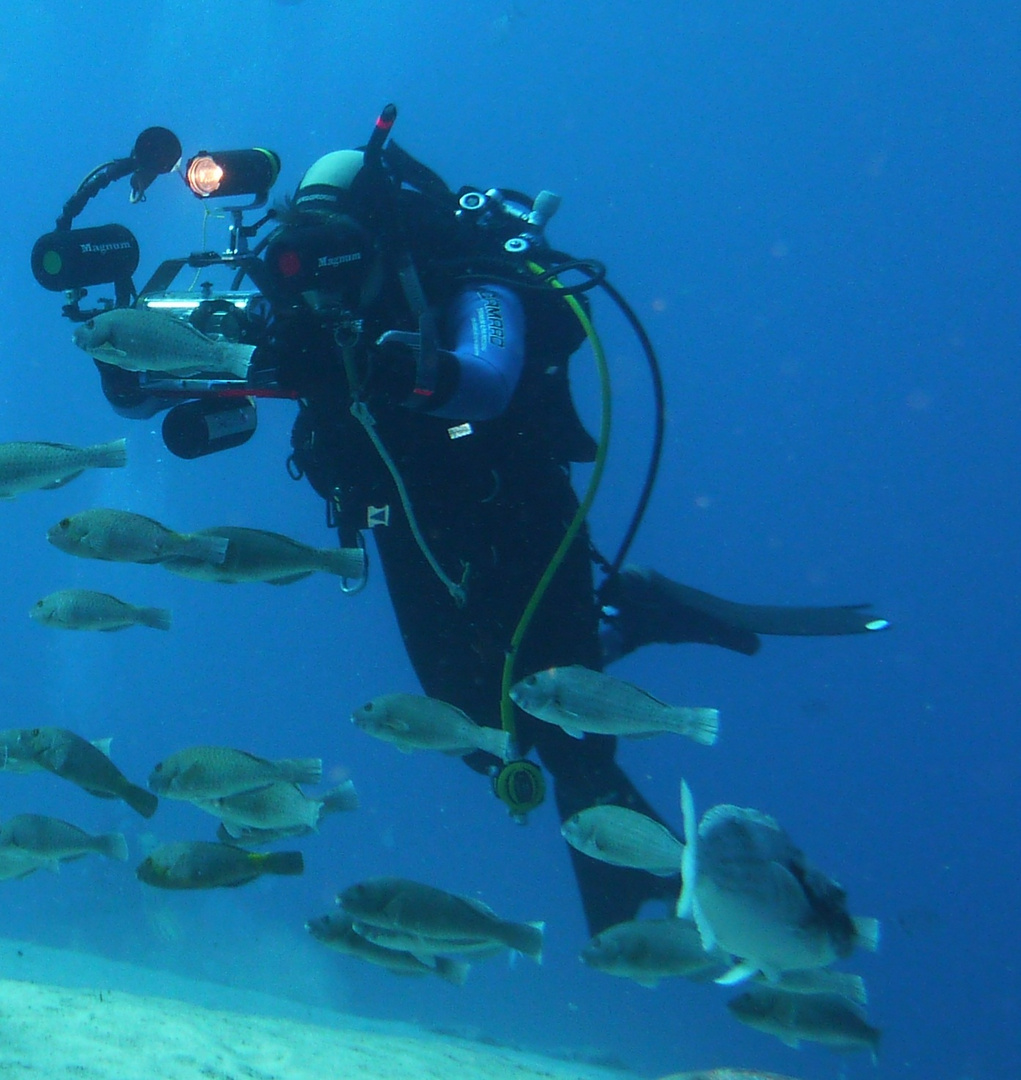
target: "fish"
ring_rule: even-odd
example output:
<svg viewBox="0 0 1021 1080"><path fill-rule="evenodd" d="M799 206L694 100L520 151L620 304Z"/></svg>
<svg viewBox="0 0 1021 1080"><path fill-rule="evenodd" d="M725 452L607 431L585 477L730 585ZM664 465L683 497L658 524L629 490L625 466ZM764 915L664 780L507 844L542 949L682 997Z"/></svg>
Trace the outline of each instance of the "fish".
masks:
<svg viewBox="0 0 1021 1080"><path fill-rule="evenodd" d="M862 1010L841 996L827 994L799 995L764 986L751 989L728 1002L728 1008L738 1020L755 1029L776 1036L786 1045L797 1048L801 1040L817 1042L839 1051L869 1050L875 1060L881 1040L881 1030L869 1024Z"/></svg>
<svg viewBox="0 0 1021 1080"><path fill-rule="evenodd" d="M0 499L12 499L29 491L61 488L90 468L121 468L127 465L126 439L122 438L108 442L81 447L62 443L19 441L0 444Z"/></svg>
<svg viewBox="0 0 1021 1080"><path fill-rule="evenodd" d="M379 877L350 886L339 894L337 902L354 921L386 929L398 930L422 938L439 938L450 944L461 942L469 945L488 940L541 961L544 922L516 923L502 919L486 905L475 899L456 895L425 884L394 877Z"/></svg>
<svg viewBox="0 0 1021 1080"><path fill-rule="evenodd" d="M365 552L359 547L334 549L312 547L279 533L237 526L216 526L201 530L194 535L224 538L229 542L223 561L215 564L206 559L181 556L165 560L161 564L163 568L182 576L197 580L230 584L252 582L263 582L275 585L291 584L320 570L347 579L361 579L365 572Z"/></svg>
<svg viewBox="0 0 1021 1080"><path fill-rule="evenodd" d="M669 706L637 686L579 665L551 668L528 676L516 683L510 691L511 698L522 710L537 718L560 727L569 735L580 739L584 733L639 737L671 732L684 735L703 745L712 745L717 740L719 717L717 709Z"/></svg>
<svg viewBox="0 0 1021 1080"><path fill-rule="evenodd" d="M406 951L380 946L362 936L354 930L350 916L341 911L308 920L304 926L314 939L339 952L377 965L397 974L412 975L423 975L434 974L455 985L463 985L466 980L470 964L443 956L421 958Z"/></svg>
<svg viewBox="0 0 1021 1080"><path fill-rule="evenodd" d="M0 881L15 880L31 875L43 865L31 852L27 852L15 847L6 847L0 846ZM49 868L56 869L59 864L54 864Z"/></svg>
<svg viewBox="0 0 1021 1080"><path fill-rule="evenodd" d="M847 911L845 890L808 862L804 854L773 818L757 810L723 804L710 809L697 824L693 799L687 783L682 781L681 795L685 838L681 893L677 907L678 917L693 916L707 952L718 946L739 959L733 968L715 981L727 984L737 982L761 972L773 983L786 971L821 968L851 953L857 945L872 950L878 946L879 925L876 919L853 917Z"/></svg>
<svg viewBox="0 0 1021 1080"><path fill-rule="evenodd" d="M418 749L433 750L460 756L480 749L505 761L509 755L510 733L505 730L480 726L460 709L440 700L410 693L393 693L374 698L354 711L350 719L360 729L377 738L390 743L405 753Z"/></svg>
<svg viewBox="0 0 1021 1080"><path fill-rule="evenodd" d="M15 851L35 862L37 867L45 866L51 869L59 869L59 863L94 853L119 861L128 861L128 847L122 832L92 835L72 824L59 819L37 814L19 814L0 825L0 862L5 854Z"/></svg>
<svg viewBox="0 0 1021 1080"><path fill-rule="evenodd" d="M244 379L247 374L254 346L213 339L187 322L162 312L138 307L119 307L105 311L80 324L73 333L74 344L97 360L128 371L157 372L176 377L186 377L204 374Z"/></svg>
<svg viewBox="0 0 1021 1080"><path fill-rule="evenodd" d="M300 830L305 833L315 830L324 816L332 812L356 810L360 802L352 780L347 780L319 798L308 796L296 784L289 782L276 782L232 795L209 800L194 800L196 805L221 819L228 836L244 836L248 830Z"/></svg>
<svg viewBox="0 0 1021 1080"><path fill-rule="evenodd" d="M804 994L808 995L831 994L840 996L857 1005L867 1005L867 992L864 980L860 975L823 968L785 971L773 982L760 972L752 978L754 983L765 985L794 994Z"/></svg>
<svg viewBox="0 0 1021 1080"><path fill-rule="evenodd" d="M0 730L0 771L22 774L46 770L44 765L36 759L36 750L31 738L34 729L20 728ZM90 743L106 756L110 756L111 738L104 738Z"/></svg>
<svg viewBox="0 0 1021 1080"><path fill-rule="evenodd" d="M433 937L426 937L399 929L385 928L354 920L352 924L354 930L368 941L389 949L409 952L423 960L442 955L457 954L467 954L477 958L490 956L505 952L507 947L486 937L474 939Z"/></svg>
<svg viewBox="0 0 1021 1080"><path fill-rule="evenodd" d="M223 843L245 847L257 847L296 837L306 836L314 830L305 825L275 828L261 828L245 826L232 823L229 829L222 820L216 831L217 839Z"/></svg>
<svg viewBox="0 0 1021 1080"><path fill-rule="evenodd" d="M321 758L284 759L271 761L238 749L216 746L198 746L173 753L155 766L148 780L149 789L165 797L190 801L205 801L232 796L280 781L295 783L319 783L322 773Z"/></svg>
<svg viewBox="0 0 1021 1080"><path fill-rule="evenodd" d="M191 890L242 886L265 874L286 875L301 875L304 869L303 857L299 851L256 853L218 842L180 841L161 845L154 849L136 869L136 875L143 883L159 888L175 890Z"/></svg>
<svg viewBox="0 0 1021 1080"><path fill-rule="evenodd" d="M50 543L65 553L98 560L150 564L183 555L206 560L212 563L223 563L229 543L225 538L175 532L154 519L127 511L104 508L93 508L62 519L48 530L47 537Z"/></svg>
<svg viewBox="0 0 1021 1080"><path fill-rule="evenodd" d="M641 869L658 876L670 877L680 874L684 845L667 827L644 814L621 806L607 804L590 807L574 814L561 825L561 832L565 840L577 850L591 857L613 865Z"/></svg>
<svg viewBox="0 0 1021 1080"><path fill-rule="evenodd" d="M162 608L138 606L119 599L109 594L91 590L74 588L56 591L38 600L29 611L30 618L43 625L68 630L115 631L139 625L167 631L171 627L171 611Z"/></svg>
<svg viewBox="0 0 1021 1080"><path fill-rule="evenodd" d="M96 797L121 799L141 816L148 818L154 814L159 801L154 794L130 782L102 749L69 730L55 727L41 727L32 729L25 729L19 738L20 752L30 754L33 761L52 773L80 787Z"/></svg>
<svg viewBox="0 0 1021 1080"><path fill-rule="evenodd" d="M612 926L594 936L581 952L580 959L588 966L608 974L629 979L643 986L653 988L664 978L680 976L702 980L713 978L730 968L729 959L718 953L705 953L697 927L689 919L662 918L633 920Z"/></svg>

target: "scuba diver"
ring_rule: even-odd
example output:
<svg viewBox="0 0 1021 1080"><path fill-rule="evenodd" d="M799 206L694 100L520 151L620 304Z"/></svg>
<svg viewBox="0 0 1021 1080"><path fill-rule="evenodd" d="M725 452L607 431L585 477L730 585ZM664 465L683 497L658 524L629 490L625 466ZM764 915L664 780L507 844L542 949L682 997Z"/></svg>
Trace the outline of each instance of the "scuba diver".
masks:
<svg viewBox="0 0 1021 1080"><path fill-rule="evenodd" d="M569 389L568 358L592 335L586 291L565 286L555 275L579 264L548 246L542 227L555 206L509 192L452 189L397 145L375 135L364 148L330 152L311 165L258 252L263 268L257 283L272 309L251 362L299 401L288 470L307 479L324 500L343 547L354 547L370 528L404 643L424 694L459 707L480 725L511 728L517 758L507 763L478 750L465 758L518 816L543 799L543 773L525 757L533 749L550 777L561 821L594 804L619 804L663 821L615 762L616 738L589 734L580 740L515 708L506 696L510 681L553 666L582 665L593 670L651 641L712 643L751 656L759 647L759 634L843 636L882 627L866 607L780 608L736 604L669 580L651 569L609 563L594 550L569 471L573 462L594 462L599 448L574 411ZM645 900L677 898L678 881L603 863L569 848L590 932L634 918ZM132 374L100 364L106 396L123 415L144 416L167 404L143 402ZM608 573L599 590L594 584L594 563Z"/></svg>

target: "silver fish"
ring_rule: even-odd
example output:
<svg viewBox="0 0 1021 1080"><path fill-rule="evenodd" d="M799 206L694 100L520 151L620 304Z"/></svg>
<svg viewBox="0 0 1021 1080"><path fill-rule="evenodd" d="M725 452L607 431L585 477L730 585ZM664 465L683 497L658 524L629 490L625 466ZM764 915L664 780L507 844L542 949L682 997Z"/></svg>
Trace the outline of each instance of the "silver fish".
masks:
<svg viewBox="0 0 1021 1080"><path fill-rule="evenodd" d="M400 929L385 928L354 920L352 924L354 930L368 941L386 948L409 952L421 959L427 959L449 954L470 955L475 958L491 956L506 952L506 946L487 937L481 937L476 939L431 937L426 937Z"/></svg>
<svg viewBox="0 0 1021 1080"><path fill-rule="evenodd" d="M656 875L669 877L680 873L684 845L667 827L644 814L625 807L607 804L590 807L575 814L562 824L561 833L572 847L591 857L614 865L644 870Z"/></svg>
<svg viewBox="0 0 1021 1080"><path fill-rule="evenodd" d="M365 574L365 554L361 548L319 548L306 545L282 534L237 526L217 526L201 530L193 535L225 538L229 542L223 562L215 565L207 560L182 556L164 560L162 566L176 574L197 580L224 583L264 582L275 585L290 584L319 571L350 579L359 579Z"/></svg>
<svg viewBox="0 0 1021 1080"><path fill-rule="evenodd" d="M35 814L19 814L0 825L0 852L15 850L36 861L36 865L56 869L59 863L93 853L123 862L128 859L128 850L124 835L118 832L98 835L92 835L69 823L56 818Z"/></svg>
<svg viewBox="0 0 1021 1080"><path fill-rule="evenodd" d="M354 711L351 718L353 723L368 734L394 745L404 752L420 749L433 750L462 756L474 750L483 750L505 761L509 751L509 733L505 730L480 726L459 708L433 698L407 693L394 693L374 698Z"/></svg>
<svg viewBox="0 0 1021 1080"><path fill-rule="evenodd" d="M38 601L29 611L29 617L43 625L67 630L114 631L138 625L169 631L172 616L167 609L138 606L119 599L109 594L85 589L63 589L47 595Z"/></svg>
<svg viewBox="0 0 1021 1080"><path fill-rule="evenodd" d="M629 979L647 987L656 987L663 978L683 976L700 980L714 978L731 967L727 959L704 951L698 930L690 920L673 918L634 920L612 926L593 937L579 955L586 965L605 973Z"/></svg>
<svg viewBox="0 0 1021 1080"><path fill-rule="evenodd" d="M264 874L285 875L301 875L304 867L302 854L296 851L260 854L217 842L185 841L165 844L158 847L136 868L136 877L145 884L164 889L183 890L234 887L249 883Z"/></svg>
<svg viewBox="0 0 1021 1080"><path fill-rule="evenodd" d="M683 885L677 912L680 917L693 916L707 952L718 946L740 959L733 969L716 981L723 983L738 982L760 971L774 983L783 972L824 967L860 946L874 950L878 943L879 926L875 919L854 918L847 913L845 891L810 863L774 819L756 810L726 805L714 807L696 824L693 799L686 783L682 782L685 849L682 870Z"/></svg>
<svg viewBox="0 0 1021 1080"><path fill-rule="evenodd" d="M370 941L354 930L351 917L343 912L336 912L308 920L305 925L309 933L318 941L343 954L375 964L397 974L414 975L434 974L456 985L464 985L470 966L466 963L444 956L422 958L404 950L388 948Z"/></svg>
<svg viewBox="0 0 1021 1080"><path fill-rule="evenodd" d="M126 440L122 438L113 441L84 447L48 442L11 442L0 444L0 499L10 499L29 491L55 489L63 486L89 468L120 468L127 464Z"/></svg>
<svg viewBox="0 0 1021 1080"><path fill-rule="evenodd" d="M38 749L33 740L33 732L39 729L19 728L0 730L0 771L22 774L40 771L46 771L46 767L36 757ZM91 744L108 758L110 755L111 738L93 740Z"/></svg>
<svg viewBox="0 0 1021 1080"><path fill-rule="evenodd" d="M158 372L181 378L200 374L226 376L242 379L246 377L254 347L210 338L188 323L165 313L144 308L114 308L95 316L77 327L73 335L73 342L96 360L130 371Z"/></svg>
<svg viewBox="0 0 1021 1080"><path fill-rule="evenodd" d="M68 730L54 727L25 729L18 741L24 752L30 752L33 760L47 770L98 797L121 799L140 815L148 818L154 814L158 804L157 796L130 782L101 748Z"/></svg>
<svg viewBox="0 0 1021 1080"><path fill-rule="evenodd" d="M184 555L221 564L227 553L228 542L225 538L175 532L152 518L126 511L104 508L93 508L65 518L49 529L46 536L49 542L64 552L81 557L110 561L142 563L157 563L173 557Z"/></svg>
<svg viewBox="0 0 1021 1080"><path fill-rule="evenodd" d="M289 782L275 782L247 791L211 800L193 800L199 807L220 818L229 836L244 836L246 831L252 829L280 831L285 830L293 835L313 831L317 828L323 816L332 812L351 811L358 807L358 795L351 780L347 780L320 798L308 797L296 784Z"/></svg>
<svg viewBox="0 0 1021 1080"><path fill-rule="evenodd" d="M386 877L368 880L345 889L338 897L338 903L353 920L386 929L400 930L420 938L440 938L446 943L462 942L469 945L488 940L541 961L544 923L515 923L500 918L488 906L474 899L456 895L424 884L399 878Z"/></svg>
<svg viewBox="0 0 1021 1080"><path fill-rule="evenodd" d="M814 995L798 995L767 987L756 987L728 1002L728 1008L737 1019L755 1029L774 1035L788 1046L798 1047L801 1040L817 1042L839 1051L869 1050L876 1058L881 1038L881 1030L869 1024L862 1010L841 996L828 994Z"/></svg>
<svg viewBox="0 0 1021 1080"><path fill-rule="evenodd" d="M280 781L295 783L318 783L322 774L321 758L285 759L271 761L237 749L215 746L198 746L173 753L155 767L148 781L151 790L167 797L189 801L206 801L235 795Z"/></svg>
<svg viewBox="0 0 1021 1080"><path fill-rule="evenodd" d="M704 745L711 745L716 741L718 730L718 710L710 708L692 708L666 705L637 686L578 665L548 669L523 678L510 691L511 698L522 710L537 718L561 727L567 734L579 738L586 732L622 736L647 736L670 732L684 735Z"/></svg>

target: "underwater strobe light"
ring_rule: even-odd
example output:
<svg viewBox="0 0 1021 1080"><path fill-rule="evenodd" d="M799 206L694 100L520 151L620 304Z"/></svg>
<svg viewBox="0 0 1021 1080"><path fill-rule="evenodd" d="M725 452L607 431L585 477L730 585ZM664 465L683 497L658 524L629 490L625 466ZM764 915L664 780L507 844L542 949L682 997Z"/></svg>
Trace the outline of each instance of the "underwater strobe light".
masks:
<svg viewBox="0 0 1021 1080"><path fill-rule="evenodd" d="M188 161L184 175L189 188L199 198L250 195L263 202L279 173L281 162L276 152L260 148L242 150L202 151Z"/></svg>

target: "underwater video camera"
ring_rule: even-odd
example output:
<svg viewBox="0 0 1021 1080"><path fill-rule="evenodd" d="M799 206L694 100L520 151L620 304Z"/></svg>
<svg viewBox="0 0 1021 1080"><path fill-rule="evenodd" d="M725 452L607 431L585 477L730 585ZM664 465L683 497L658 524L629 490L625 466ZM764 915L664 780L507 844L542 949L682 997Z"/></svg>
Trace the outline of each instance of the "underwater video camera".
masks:
<svg viewBox="0 0 1021 1080"><path fill-rule="evenodd" d="M31 252L32 274L45 289L66 294L62 315L81 324L114 309L131 307L159 311L191 325L212 341L255 345L265 328L269 307L257 283L263 263L249 248L249 240L273 215L268 214L252 226L243 223L242 213L263 206L281 168L278 154L262 148L200 152L182 165L181 141L165 127L150 127L139 135L129 156L104 163L91 172L65 204L53 230L38 238ZM225 208L230 219L228 248L225 252L205 251L163 261L139 293L131 279L139 264L139 244L129 229L116 223L74 229L71 224L92 198L113 182L130 177L130 203L143 202L147 188L160 175L177 170L198 199L251 197L247 204ZM158 398L167 410L162 429L165 444L177 457L194 458L245 443L255 432L257 396L290 397L273 386L273 373L249 371L245 378L175 378L156 372L123 372L137 398ZM220 267L234 275L229 287L217 290L208 279L196 289L174 289L175 279L188 267L199 273ZM91 286L113 285L114 296L87 310L81 306ZM246 278L255 288L242 288Z"/></svg>

